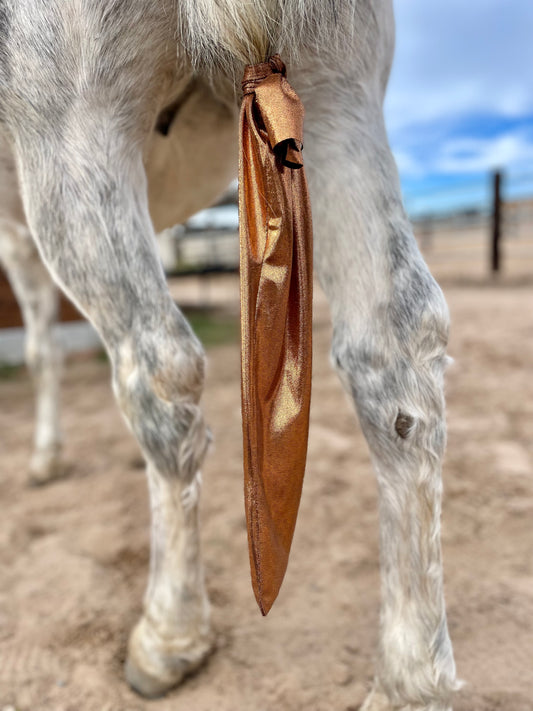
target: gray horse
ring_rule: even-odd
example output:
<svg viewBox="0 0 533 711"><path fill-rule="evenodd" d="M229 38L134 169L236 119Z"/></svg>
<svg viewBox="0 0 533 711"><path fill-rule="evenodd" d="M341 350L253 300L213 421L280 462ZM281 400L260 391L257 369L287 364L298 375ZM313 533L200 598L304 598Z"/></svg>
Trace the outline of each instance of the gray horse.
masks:
<svg viewBox="0 0 533 711"><path fill-rule="evenodd" d="M144 613L131 634L126 672L130 685L149 697L163 693L204 661L213 643L199 547L197 507L201 485L199 470L209 441L199 404L204 381L204 353L191 328L170 297L156 249L153 230L180 221L215 198L235 173L237 108L243 67L278 52L288 65L289 78L306 108L305 156L314 216L316 270L330 303L334 327L332 358L346 389L352 395L371 451L379 483L382 598L380 646L374 688L363 707L364 711L450 711L456 675L444 608L440 543L441 461L445 444L443 381L449 315L443 296L421 258L403 209L397 171L387 143L382 106L393 53L394 29L391 0L129 0L0 0L0 254L21 304L28 331L28 359L36 378L38 403L36 447L31 466L32 476L41 482L56 475L60 462L57 404L58 351L51 332L56 297L49 273L97 329L110 355L116 399L145 455L152 510L152 552Z"/></svg>

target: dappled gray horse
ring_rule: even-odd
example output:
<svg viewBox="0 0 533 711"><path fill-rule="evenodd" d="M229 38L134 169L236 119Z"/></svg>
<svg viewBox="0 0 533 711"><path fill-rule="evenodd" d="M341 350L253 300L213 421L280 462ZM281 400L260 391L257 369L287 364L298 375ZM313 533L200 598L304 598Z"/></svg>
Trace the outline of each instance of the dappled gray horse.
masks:
<svg viewBox="0 0 533 711"><path fill-rule="evenodd" d="M49 272L100 333L111 359L116 399L145 455L152 510L152 543L150 575L142 618L131 634L126 672L131 685L146 696L163 693L201 663L213 646L198 540L199 470L209 441L199 403L204 380L204 350L170 297L156 250L154 229L179 221L216 198L235 170L237 87L244 67L278 51L288 64L289 76L306 109L305 156L314 215L316 269L331 306L334 329L332 357L344 385L353 396L376 470L380 493L382 600L380 647L374 688L364 710L449 711L456 682L443 598L440 541L441 462L445 441L442 383L449 318L443 296L421 258L402 207L398 176L387 142L381 107L392 58L394 29L390 0L162 0L0 0L1 255L22 306L28 331L28 353L37 383L39 409L33 472L38 481L53 475L59 464L57 417L57 352L50 329L55 309L54 290L36 256L32 237Z"/></svg>

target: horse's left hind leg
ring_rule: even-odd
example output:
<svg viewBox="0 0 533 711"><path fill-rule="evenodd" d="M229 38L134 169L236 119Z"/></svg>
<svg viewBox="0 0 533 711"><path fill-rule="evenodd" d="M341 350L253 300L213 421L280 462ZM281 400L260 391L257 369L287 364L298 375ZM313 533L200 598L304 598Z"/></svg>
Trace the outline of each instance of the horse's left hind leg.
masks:
<svg viewBox="0 0 533 711"><path fill-rule="evenodd" d="M454 659L446 622L440 542L441 464L445 441L443 377L449 318L444 297L422 259L402 207L400 184L383 125L381 94L374 92L379 76L357 76L357 62L351 75L343 64L337 76L321 82L320 62L311 76L322 92L310 91L304 81L295 86L306 102L306 162L313 205L316 269L331 307L333 326L332 358L346 390L353 398L376 471L379 494L380 552L382 589L380 639L374 690L360 711L452 711L453 692L457 688ZM374 58L367 66L379 66Z"/></svg>
<svg viewBox="0 0 533 711"><path fill-rule="evenodd" d="M41 260L26 223L18 192L18 184L9 148L0 135L0 187L2 191L0 206L0 261L6 272L20 307L26 331L25 355L28 368L32 375L36 396L36 410L34 448L29 470L29 481L33 484L43 484L59 476L65 471L60 458L61 440L59 424L59 387L61 364L61 352L55 337L53 329L57 314L58 292L47 270Z"/></svg>

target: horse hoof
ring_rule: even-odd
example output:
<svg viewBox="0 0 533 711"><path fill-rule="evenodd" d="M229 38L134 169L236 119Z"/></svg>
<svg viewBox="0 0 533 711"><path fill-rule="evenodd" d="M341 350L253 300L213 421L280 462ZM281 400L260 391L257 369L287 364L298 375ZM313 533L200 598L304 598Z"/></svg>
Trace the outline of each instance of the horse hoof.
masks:
<svg viewBox="0 0 533 711"><path fill-rule="evenodd" d="M197 639L185 639L161 640L143 617L131 634L128 649L128 655L125 665L126 680L133 690L146 698L159 698L182 682L184 678L198 670L215 648L212 634L203 632Z"/></svg>

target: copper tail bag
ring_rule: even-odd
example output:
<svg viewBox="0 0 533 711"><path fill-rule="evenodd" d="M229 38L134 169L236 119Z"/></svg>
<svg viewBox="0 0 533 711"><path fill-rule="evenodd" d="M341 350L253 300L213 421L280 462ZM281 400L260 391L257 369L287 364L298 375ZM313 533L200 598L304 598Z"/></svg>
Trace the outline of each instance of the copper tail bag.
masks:
<svg viewBox="0 0 533 711"><path fill-rule="evenodd" d="M312 240L311 212L302 158L303 105L285 77L285 66L277 54L267 62L247 67L244 75L240 127L239 205L240 229L242 408L244 452L245 501L253 591L262 613L267 614L278 594L286 569L301 495L307 450L311 378Z"/></svg>

